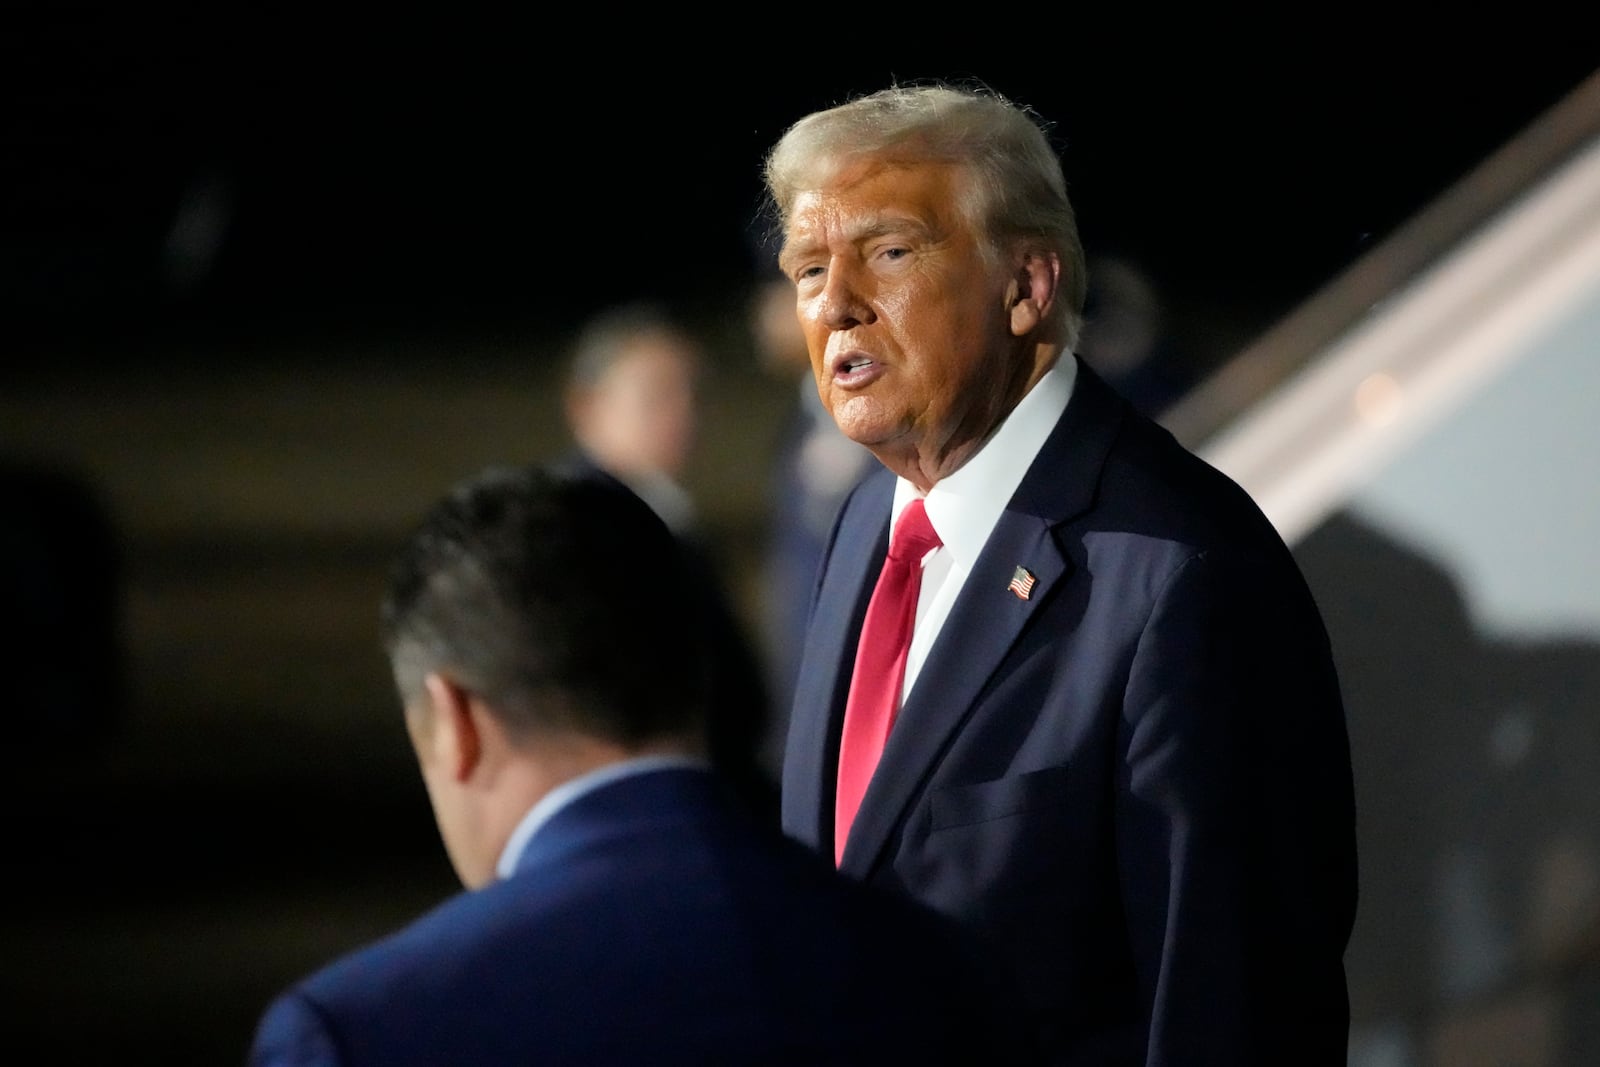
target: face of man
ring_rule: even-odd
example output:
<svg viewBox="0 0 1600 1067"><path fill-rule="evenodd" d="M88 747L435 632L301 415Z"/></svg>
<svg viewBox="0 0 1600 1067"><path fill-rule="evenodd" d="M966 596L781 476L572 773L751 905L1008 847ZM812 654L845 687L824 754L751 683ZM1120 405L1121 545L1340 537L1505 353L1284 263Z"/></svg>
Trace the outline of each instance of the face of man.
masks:
<svg viewBox="0 0 1600 1067"><path fill-rule="evenodd" d="M981 235L960 207L965 172L949 163L889 164L871 161L847 166L796 199L785 236L782 265L797 287L798 308L821 398L844 433L924 490L966 461L1042 373L1026 330L1019 332L1010 305L1024 276L1022 258L986 255Z"/></svg>
<svg viewBox="0 0 1600 1067"><path fill-rule="evenodd" d="M575 406L572 414L579 437L604 465L622 474L663 474L676 479L686 466L694 443L697 418L697 356L668 337L639 337Z"/></svg>

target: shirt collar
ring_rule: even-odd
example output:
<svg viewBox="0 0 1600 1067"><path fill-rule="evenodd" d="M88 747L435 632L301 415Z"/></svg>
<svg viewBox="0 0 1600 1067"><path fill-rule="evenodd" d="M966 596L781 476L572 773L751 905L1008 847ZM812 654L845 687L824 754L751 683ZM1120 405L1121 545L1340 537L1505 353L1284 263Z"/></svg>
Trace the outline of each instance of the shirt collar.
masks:
<svg viewBox="0 0 1600 1067"><path fill-rule="evenodd" d="M924 499L929 520L957 566L968 568L975 562L996 522L1070 401L1077 371L1076 358L1066 351L1005 418L987 440L960 468L936 482ZM912 483L903 478L897 480L890 527L905 505L920 494Z"/></svg>
<svg viewBox="0 0 1600 1067"><path fill-rule="evenodd" d="M500 878L508 878L514 872L527 845L536 832L558 812L581 796L610 783L629 776L670 768L707 768L706 760L688 755L669 754L639 757L611 763L568 780L549 791L526 813L511 834L497 862L496 871Z"/></svg>

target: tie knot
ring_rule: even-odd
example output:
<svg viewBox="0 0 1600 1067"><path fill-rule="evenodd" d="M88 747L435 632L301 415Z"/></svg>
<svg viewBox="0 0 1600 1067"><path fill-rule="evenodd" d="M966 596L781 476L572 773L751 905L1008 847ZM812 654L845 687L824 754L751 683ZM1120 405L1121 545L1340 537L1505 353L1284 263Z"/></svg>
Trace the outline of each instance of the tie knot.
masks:
<svg viewBox="0 0 1600 1067"><path fill-rule="evenodd" d="M919 560L929 551L940 546L942 542L927 517L923 500L917 497L905 507L896 523L889 550L889 557L899 560Z"/></svg>

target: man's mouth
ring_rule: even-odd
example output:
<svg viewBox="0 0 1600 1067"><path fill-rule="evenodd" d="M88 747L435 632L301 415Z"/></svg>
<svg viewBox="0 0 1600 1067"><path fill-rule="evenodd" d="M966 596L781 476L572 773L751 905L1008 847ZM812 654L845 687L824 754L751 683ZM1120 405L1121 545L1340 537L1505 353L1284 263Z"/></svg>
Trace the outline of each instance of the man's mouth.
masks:
<svg viewBox="0 0 1600 1067"><path fill-rule="evenodd" d="M847 387L863 386L874 380L884 366L867 353L857 350L840 353L832 362L832 375L835 383Z"/></svg>

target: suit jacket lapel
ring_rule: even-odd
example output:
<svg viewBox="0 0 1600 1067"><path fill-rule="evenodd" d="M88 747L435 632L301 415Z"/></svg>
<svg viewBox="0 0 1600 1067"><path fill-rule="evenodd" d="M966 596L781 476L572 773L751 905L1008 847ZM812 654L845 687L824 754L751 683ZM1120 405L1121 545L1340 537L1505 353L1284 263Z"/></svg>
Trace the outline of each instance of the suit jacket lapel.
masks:
<svg viewBox="0 0 1600 1067"><path fill-rule="evenodd" d="M964 722L1031 618L1043 609L1072 570L1072 562L1053 533L1061 523L1090 509L1106 457L1126 409L1122 401L1080 362L1074 396L996 524L951 611L898 718L854 822L841 868L863 878L872 870L912 801L922 792L952 735ZM1032 573L1036 582L1025 600L1007 589L1018 565ZM834 717L829 728L836 745L838 722ZM853 661L853 648L842 659L847 665Z"/></svg>
<svg viewBox="0 0 1600 1067"><path fill-rule="evenodd" d="M832 853L834 796L840 730L859 636L866 610L887 550L895 478L886 469L870 474L843 508L813 609L804 657L798 672L782 787L783 826L787 833L826 853Z"/></svg>

